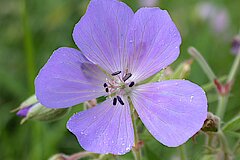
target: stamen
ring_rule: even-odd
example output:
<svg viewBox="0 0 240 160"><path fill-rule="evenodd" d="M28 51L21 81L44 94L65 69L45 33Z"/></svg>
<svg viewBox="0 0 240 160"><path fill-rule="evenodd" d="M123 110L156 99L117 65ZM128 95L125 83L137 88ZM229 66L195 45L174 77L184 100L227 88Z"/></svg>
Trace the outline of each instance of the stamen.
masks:
<svg viewBox="0 0 240 160"><path fill-rule="evenodd" d="M121 71L117 71L113 73L110 75L115 76L121 73Z"/></svg>
<svg viewBox="0 0 240 160"><path fill-rule="evenodd" d="M131 73L127 73L123 78L122 80L125 82L125 81L129 79L132 75Z"/></svg>
<svg viewBox="0 0 240 160"><path fill-rule="evenodd" d="M132 87L135 83L132 81L129 85L129 87Z"/></svg>
<svg viewBox="0 0 240 160"><path fill-rule="evenodd" d="M107 92L109 92L109 89L107 88L104 90Z"/></svg>
<svg viewBox="0 0 240 160"><path fill-rule="evenodd" d="M116 105L117 104L117 100L116 96L113 100L113 105Z"/></svg>
<svg viewBox="0 0 240 160"><path fill-rule="evenodd" d="M121 105L124 105L124 103L121 98L122 97L117 96L117 99Z"/></svg>
<svg viewBox="0 0 240 160"><path fill-rule="evenodd" d="M108 86L107 83L103 83L105 84L102 86L107 87Z"/></svg>

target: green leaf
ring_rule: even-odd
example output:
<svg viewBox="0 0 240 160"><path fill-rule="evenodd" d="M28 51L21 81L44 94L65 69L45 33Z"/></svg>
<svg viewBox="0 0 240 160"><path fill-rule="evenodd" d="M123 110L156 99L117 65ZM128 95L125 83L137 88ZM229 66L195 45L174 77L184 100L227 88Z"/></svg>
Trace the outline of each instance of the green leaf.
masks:
<svg viewBox="0 0 240 160"><path fill-rule="evenodd" d="M226 134L233 137L238 138L240 138L240 133L232 131L226 131L225 134Z"/></svg>
<svg viewBox="0 0 240 160"><path fill-rule="evenodd" d="M234 118L225 124L222 129L224 132L229 131L236 131L240 129L240 115L238 115L238 116Z"/></svg>

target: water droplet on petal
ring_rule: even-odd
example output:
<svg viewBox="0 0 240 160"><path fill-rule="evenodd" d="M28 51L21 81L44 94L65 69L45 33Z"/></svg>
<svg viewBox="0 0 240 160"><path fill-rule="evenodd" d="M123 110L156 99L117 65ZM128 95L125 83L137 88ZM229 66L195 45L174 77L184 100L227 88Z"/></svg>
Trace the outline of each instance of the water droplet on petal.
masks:
<svg viewBox="0 0 240 160"><path fill-rule="evenodd" d="M190 101L191 103L194 97L193 94L190 98Z"/></svg>

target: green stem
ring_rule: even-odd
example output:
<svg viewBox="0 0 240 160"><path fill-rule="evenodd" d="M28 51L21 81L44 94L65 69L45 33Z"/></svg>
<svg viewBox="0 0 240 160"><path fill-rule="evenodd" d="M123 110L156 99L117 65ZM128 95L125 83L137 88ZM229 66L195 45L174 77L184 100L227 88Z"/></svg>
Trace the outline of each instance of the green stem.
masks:
<svg viewBox="0 0 240 160"><path fill-rule="evenodd" d="M240 138L235 145L233 149L233 151L234 155L238 154L238 153L240 146Z"/></svg>
<svg viewBox="0 0 240 160"><path fill-rule="evenodd" d="M82 158L89 157L94 157L97 155L94 153L88 152L84 151L86 152L82 151L84 152L79 152L72 155L67 158L67 160L78 160Z"/></svg>
<svg viewBox="0 0 240 160"><path fill-rule="evenodd" d="M229 88L229 90L227 94L225 95L219 95L218 106L216 114L218 116L222 119L224 118L224 116L226 108L228 102L229 94L231 90L231 88ZM227 79L227 83L233 83L234 79L240 64L240 51L239 49L237 57L235 59L229 74Z"/></svg>
<svg viewBox="0 0 240 160"><path fill-rule="evenodd" d="M188 51L191 56L197 61L204 71L210 80L211 81L213 82L216 77L214 73L208 64L202 56L200 52L196 49L193 47L189 47Z"/></svg>
<svg viewBox="0 0 240 160"><path fill-rule="evenodd" d="M135 143L133 148L132 151L135 160L141 160L141 149L142 148L138 147L139 138L138 134L136 120L137 122L137 116L135 114L134 108L132 102L130 98L128 98L128 99L130 106L132 120L134 131L134 143Z"/></svg>
<svg viewBox="0 0 240 160"><path fill-rule="evenodd" d="M216 114L219 118L223 120L226 108L228 101L228 97L230 96L226 95L218 95L218 106Z"/></svg>
<svg viewBox="0 0 240 160"><path fill-rule="evenodd" d="M235 59L229 74L228 77L227 82L232 82L234 79L236 74L239 67L240 61L240 48L238 52L238 53Z"/></svg>
<svg viewBox="0 0 240 160"><path fill-rule="evenodd" d="M180 155L180 159L183 160L187 160L186 154L185 145L184 144L178 147L179 149Z"/></svg>
<svg viewBox="0 0 240 160"><path fill-rule="evenodd" d="M23 27L24 39L24 43L25 53L27 66L27 74L29 91L31 94L34 93L34 84L35 72L34 53L33 48L32 37L31 33L28 19L27 4L26 0L22 0L22 16L23 24L22 22Z"/></svg>
<svg viewBox="0 0 240 160"><path fill-rule="evenodd" d="M215 85L213 81L209 82L208 83L201 86L203 88L205 92L210 91L210 90L215 88ZM226 80L227 80L227 76L225 76L227 75L223 76L219 78L218 77L218 81L222 83L223 82Z"/></svg>
<svg viewBox="0 0 240 160"><path fill-rule="evenodd" d="M221 147L224 152L225 158L225 160L226 160L230 159L228 158L231 157L231 155L232 155L228 145L227 139L226 138L222 131L220 130L218 133L220 141L221 141Z"/></svg>

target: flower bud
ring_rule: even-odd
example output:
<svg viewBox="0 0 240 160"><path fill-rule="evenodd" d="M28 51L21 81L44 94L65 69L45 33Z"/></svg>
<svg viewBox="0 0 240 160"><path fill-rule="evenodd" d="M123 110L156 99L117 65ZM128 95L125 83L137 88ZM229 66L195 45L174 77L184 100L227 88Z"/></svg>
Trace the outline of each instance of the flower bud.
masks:
<svg viewBox="0 0 240 160"><path fill-rule="evenodd" d="M217 132L220 126L220 121L219 117L218 117L214 115L210 112L208 112L207 118L204 122L203 126L201 130L205 132Z"/></svg>
<svg viewBox="0 0 240 160"><path fill-rule="evenodd" d="M238 35L234 37L232 41L231 48L232 53L236 55L240 52L240 35Z"/></svg>
<svg viewBox="0 0 240 160"><path fill-rule="evenodd" d="M18 111L17 114L18 116L22 117L26 117L27 114L30 108L37 103L38 103L38 101L35 95L33 95L27 99L23 102L22 102L18 108L12 111Z"/></svg>
<svg viewBox="0 0 240 160"><path fill-rule="evenodd" d="M67 112L68 114L69 108L55 109L51 108L47 108L40 103L37 100L35 95L32 96L27 99L27 100L22 103L21 103L20 107L17 108L18 112L17 113L18 116L24 117L21 122L21 124L30 119L44 121L52 121L57 120L61 118L66 115Z"/></svg>

